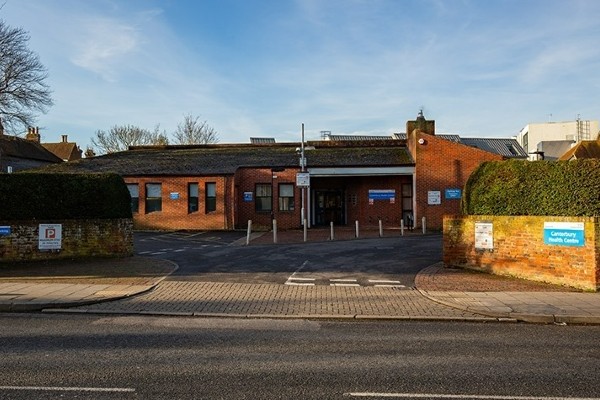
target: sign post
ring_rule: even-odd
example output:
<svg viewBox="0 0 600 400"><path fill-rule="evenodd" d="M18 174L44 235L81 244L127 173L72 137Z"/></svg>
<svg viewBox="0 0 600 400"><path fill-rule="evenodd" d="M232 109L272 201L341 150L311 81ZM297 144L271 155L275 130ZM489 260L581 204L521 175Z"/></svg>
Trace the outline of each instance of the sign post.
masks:
<svg viewBox="0 0 600 400"><path fill-rule="evenodd" d="M38 250L60 250L62 247L62 224L39 224L39 229Z"/></svg>

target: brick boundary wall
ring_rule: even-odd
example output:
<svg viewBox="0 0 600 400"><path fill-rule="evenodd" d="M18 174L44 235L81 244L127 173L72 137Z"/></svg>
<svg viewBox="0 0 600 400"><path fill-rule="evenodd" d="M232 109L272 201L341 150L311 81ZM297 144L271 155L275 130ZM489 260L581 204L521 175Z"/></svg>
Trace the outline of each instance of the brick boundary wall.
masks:
<svg viewBox="0 0 600 400"><path fill-rule="evenodd" d="M446 265L481 271L498 275L510 276L548 283L574 287L597 292L600 287L600 217L509 216L445 216L443 223L443 260ZM549 245L544 242L544 222L584 222L584 246ZM475 222L491 222L493 226L493 250L475 249Z"/></svg>
<svg viewBox="0 0 600 400"><path fill-rule="evenodd" d="M10 226L12 232L8 235L0 235L0 262L44 260L71 258L102 257L120 257L133 255L133 223L131 219L93 219L87 220L18 221L0 221L0 226ZM40 224L62 224L62 241L60 250L38 250Z"/></svg>

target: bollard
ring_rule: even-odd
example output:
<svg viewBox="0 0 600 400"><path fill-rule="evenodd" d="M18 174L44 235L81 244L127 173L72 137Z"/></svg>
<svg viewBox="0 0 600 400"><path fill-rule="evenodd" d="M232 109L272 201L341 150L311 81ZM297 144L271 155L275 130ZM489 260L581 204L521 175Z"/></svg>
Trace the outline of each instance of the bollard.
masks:
<svg viewBox="0 0 600 400"><path fill-rule="evenodd" d="M334 224L332 220L330 223L330 240L333 241L334 239Z"/></svg>
<svg viewBox="0 0 600 400"><path fill-rule="evenodd" d="M277 242L277 223L276 219L273 219L272 223L273 225L273 243L276 244Z"/></svg>
<svg viewBox="0 0 600 400"><path fill-rule="evenodd" d="M401 232L401 236L404 236L404 221L405 220L401 219L400 224Z"/></svg>
<svg viewBox="0 0 600 400"><path fill-rule="evenodd" d="M248 220L247 236L246 241L246 245L249 245L250 241L251 233L251 229L252 221L250 220Z"/></svg>
<svg viewBox="0 0 600 400"><path fill-rule="evenodd" d="M379 219L379 236L380 238L383 237L383 230L382 221L383 220Z"/></svg>
<svg viewBox="0 0 600 400"><path fill-rule="evenodd" d="M422 233L425 234L426 232L426 217L422 217Z"/></svg>
<svg viewBox="0 0 600 400"><path fill-rule="evenodd" d="M357 219L355 222L355 237L358 238L359 238L359 222Z"/></svg>
<svg viewBox="0 0 600 400"><path fill-rule="evenodd" d="M305 218L303 221L303 239L305 243L307 240L307 221Z"/></svg>

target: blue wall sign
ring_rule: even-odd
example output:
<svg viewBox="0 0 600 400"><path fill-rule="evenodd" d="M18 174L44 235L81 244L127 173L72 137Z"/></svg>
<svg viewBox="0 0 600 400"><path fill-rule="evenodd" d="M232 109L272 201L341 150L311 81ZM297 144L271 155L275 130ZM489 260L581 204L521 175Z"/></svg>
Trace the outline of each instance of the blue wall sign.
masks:
<svg viewBox="0 0 600 400"><path fill-rule="evenodd" d="M449 189L445 189L445 198L448 199L461 199L462 194L462 190L460 189L453 188Z"/></svg>
<svg viewBox="0 0 600 400"><path fill-rule="evenodd" d="M252 202L253 200L253 192L244 192L243 194L243 198L244 202Z"/></svg>
<svg viewBox="0 0 600 400"><path fill-rule="evenodd" d="M585 245L584 230L584 222L544 222L544 243L548 245L555 245L566 246L581 247Z"/></svg>
<svg viewBox="0 0 600 400"><path fill-rule="evenodd" d="M180 194L177 192L171 192L170 195L170 199L173 200L178 200L180 198Z"/></svg>
<svg viewBox="0 0 600 400"><path fill-rule="evenodd" d="M0 226L0 236L6 236L11 234L11 227L9 226Z"/></svg>
<svg viewBox="0 0 600 400"><path fill-rule="evenodd" d="M369 190L368 197L369 195L369 200L390 200L395 199L395 190L391 189L392 190Z"/></svg>

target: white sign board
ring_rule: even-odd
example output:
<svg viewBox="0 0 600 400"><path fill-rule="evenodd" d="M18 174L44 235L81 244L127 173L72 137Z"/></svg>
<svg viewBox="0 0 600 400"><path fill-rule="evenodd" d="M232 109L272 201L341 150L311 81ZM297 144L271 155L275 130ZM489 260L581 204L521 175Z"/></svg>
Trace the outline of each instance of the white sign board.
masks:
<svg viewBox="0 0 600 400"><path fill-rule="evenodd" d="M62 247L62 224L39 224L39 235L38 250L60 250Z"/></svg>
<svg viewBox="0 0 600 400"><path fill-rule="evenodd" d="M441 191L428 191L428 205L440 205L441 203Z"/></svg>
<svg viewBox="0 0 600 400"><path fill-rule="evenodd" d="M475 249L486 249L490 250L493 249L493 223L489 222L475 222Z"/></svg>
<svg viewBox="0 0 600 400"><path fill-rule="evenodd" d="M296 173L296 185L299 187L309 187L310 185L310 174L307 172Z"/></svg>

